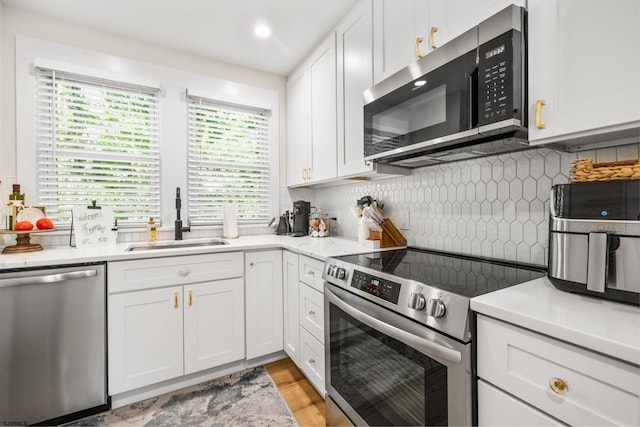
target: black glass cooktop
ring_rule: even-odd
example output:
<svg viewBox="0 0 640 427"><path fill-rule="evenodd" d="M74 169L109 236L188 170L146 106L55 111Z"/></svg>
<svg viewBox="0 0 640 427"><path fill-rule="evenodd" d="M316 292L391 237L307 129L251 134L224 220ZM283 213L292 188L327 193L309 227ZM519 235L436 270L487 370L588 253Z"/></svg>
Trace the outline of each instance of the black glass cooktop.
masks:
<svg viewBox="0 0 640 427"><path fill-rule="evenodd" d="M479 258L456 254L411 247L404 249L334 257L349 263L379 271L407 280L412 280L471 298L483 294L532 280L546 275L545 267L541 266L524 264L517 264L498 260Z"/></svg>

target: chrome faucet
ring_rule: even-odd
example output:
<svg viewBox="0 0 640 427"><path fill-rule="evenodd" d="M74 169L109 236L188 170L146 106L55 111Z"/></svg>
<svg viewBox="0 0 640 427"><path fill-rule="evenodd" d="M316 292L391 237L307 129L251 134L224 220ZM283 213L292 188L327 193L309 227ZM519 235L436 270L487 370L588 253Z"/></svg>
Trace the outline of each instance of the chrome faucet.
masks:
<svg viewBox="0 0 640 427"><path fill-rule="evenodd" d="M174 225L175 231L175 240L183 240L183 235L182 237L183 232L190 232L190 226L183 227L181 217L181 206L180 187L176 187L176 214L175 227Z"/></svg>

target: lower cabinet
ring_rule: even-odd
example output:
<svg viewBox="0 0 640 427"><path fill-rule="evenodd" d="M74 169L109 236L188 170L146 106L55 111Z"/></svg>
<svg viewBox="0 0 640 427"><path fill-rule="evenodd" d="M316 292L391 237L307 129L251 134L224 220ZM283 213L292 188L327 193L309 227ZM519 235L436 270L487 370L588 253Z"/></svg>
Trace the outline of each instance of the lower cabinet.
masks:
<svg viewBox="0 0 640 427"><path fill-rule="evenodd" d="M239 360L245 358L244 337L244 289L242 263L243 253L233 253L161 258L108 263L108 335L109 395L114 395ZM221 274L217 266L225 265L223 276L238 276L216 280L203 280L204 276L218 278ZM155 276L159 287L149 289Z"/></svg>
<svg viewBox="0 0 640 427"><path fill-rule="evenodd" d="M283 350L283 290L282 253L281 249L272 251L250 252L245 254L246 315L246 359L251 359Z"/></svg>
<svg viewBox="0 0 640 427"><path fill-rule="evenodd" d="M640 425L640 367L504 322L478 314L477 332L478 412L479 425L557 425L565 423L571 425Z"/></svg>
<svg viewBox="0 0 640 427"><path fill-rule="evenodd" d="M299 365L299 320L298 316L299 294L299 262L297 254L287 251L283 251L283 276L284 308L283 312L284 318L284 329L283 333L284 345L284 349L287 354L296 365Z"/></svg>

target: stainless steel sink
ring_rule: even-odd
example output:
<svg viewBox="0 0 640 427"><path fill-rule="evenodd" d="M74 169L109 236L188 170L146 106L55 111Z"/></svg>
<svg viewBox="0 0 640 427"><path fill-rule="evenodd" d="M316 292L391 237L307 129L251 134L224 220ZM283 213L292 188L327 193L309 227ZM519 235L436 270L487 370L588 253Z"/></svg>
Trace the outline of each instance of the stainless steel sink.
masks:
<svg viewBox="0 0 640 427"><path fill-rule="evenodd" d="M131 245L125 250L128 251L154 250L165 249L171 249L195 247L201 247L225 245L228 243L219 238L210 238L212 239L196 240L180 240L137 243Z"/></svg>

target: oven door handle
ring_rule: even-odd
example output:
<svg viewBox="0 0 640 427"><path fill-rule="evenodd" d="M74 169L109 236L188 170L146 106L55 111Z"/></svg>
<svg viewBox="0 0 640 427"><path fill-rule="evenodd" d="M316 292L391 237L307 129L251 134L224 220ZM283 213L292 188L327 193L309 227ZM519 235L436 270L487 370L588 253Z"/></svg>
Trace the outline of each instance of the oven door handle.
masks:
<svg viewBox="0 0 640 427"><path fill-rule="evenodd" d="M450 362L459 364L462 360L462 356L460 352L434 343L423 338L410 333L381 321L357 309L346 303L329 290L325 288L325 293L328 297L330 303L332 303L349 315L364 324L419 351L428 356L435 356Z"/></svg>

